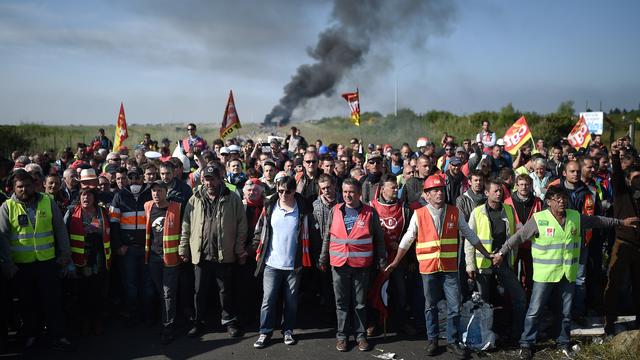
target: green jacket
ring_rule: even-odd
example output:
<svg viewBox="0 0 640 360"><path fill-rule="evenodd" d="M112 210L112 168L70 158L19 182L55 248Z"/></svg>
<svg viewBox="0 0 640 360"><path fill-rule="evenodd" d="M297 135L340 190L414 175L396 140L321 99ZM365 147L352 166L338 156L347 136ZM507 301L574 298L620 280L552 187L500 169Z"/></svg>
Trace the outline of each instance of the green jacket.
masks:
<svg viewBox="0 0 640 360"><path fill-rule="evenodd" d="M181 238L179 249L179 256L188 256L193 264L199 264L201 256L204 221L214 221L218 244L218 262L223 263L231 263L236 262L238 256L245 252L245 243L247 236L247 223L246 216L242 201L238 195L230 191L222 185L218 204L217 215L215 219L205 219L204 202L202 197L206 196L203 187L193 194L186 205L183 218Z"/></svg>

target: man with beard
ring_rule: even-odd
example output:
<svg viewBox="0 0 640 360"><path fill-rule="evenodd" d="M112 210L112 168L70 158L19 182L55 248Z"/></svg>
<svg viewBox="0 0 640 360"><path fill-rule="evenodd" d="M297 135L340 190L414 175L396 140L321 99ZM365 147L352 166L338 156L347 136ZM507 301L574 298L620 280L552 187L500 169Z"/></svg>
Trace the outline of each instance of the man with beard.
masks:
<svg viewBox="0 0 640 360"><path fill-rule="evenodd" d="M515 211L516 230L518 230L537 212L542 210L542 200L534 195L533 190L531 177L525 174L521 174L516 177L516 190L511 197L505 199L505 203L513 207ZM515 261L514 268L520 270L519 278L528 297L530 299L533 282L532 276L533 268L531 253L531 242L525 242L519 246Z"/></svg>
<svg viewBox="0 0 640 360"><path fill-rule="evenodd" d="M462 163L461 158L454 157L449 161L449 165L445 172L446 194L446 198L445 202L448 204L454 205L456 201L460 194L466 192L469 187L467 178L460 170Z"/></svg>
<svg viewBox="0 0 640 360"><path fill-rule="evenodd" d="M396 177L392 174L386 174L381 177L379 190L376 198L371 201L371 206L375 209L379 216L384 236L385 244L387 255L387 262L390 263L395 257L401 237L406 232L412 212L403 202L398 199L398 186ZM409 322L408 314L406 313L407 297L407 292L405 276L407 271L408 264L407 259L401 262L396 270L390 274L390 285L392 297L392 310L391 312L392 320L398 330L408 335L415 335L416 332Z"/></svg>
<svg viewBox="0 0 640 360"><path fill-rule="evenodd" d="M382 156L377 151L370 154L366 164L368 172L365 180L362 186L363 190L363 194L362 201L368 203L375 198L377 192L380 185L380 179L382 175Z"/></svg>
<svg viewBox="0 0 640 360"><path fill-rule="evenodd" d="M7 279L13 279L18 291L23 325L21 332L25 339L25 347L32 347L42 325L38 320L39 310L44 310L46 327L52 349L66 351L74 349L64 335L64 317L62 311L62 296L59 275L61 265L65 275L71 259L69 239L61 212L54 202L49 196L35 192L33 178L25 170L17 169L11 180L15 194L0 207L0 262L3 274Z"/></svg>

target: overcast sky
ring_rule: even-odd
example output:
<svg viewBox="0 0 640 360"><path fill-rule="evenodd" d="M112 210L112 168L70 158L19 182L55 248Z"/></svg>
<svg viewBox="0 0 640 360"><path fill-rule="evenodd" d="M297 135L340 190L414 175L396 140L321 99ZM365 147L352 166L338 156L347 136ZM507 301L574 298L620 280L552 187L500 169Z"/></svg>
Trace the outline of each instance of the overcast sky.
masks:
<svg viewBox="0 0 640 360"><path fill-rule="evenodd" d="M229 90L233 89L241 122L261 122L283 95L283 89L300 65L313 63L307 48L314 47L321 32L337 22L332 15L333 1L258 0L211 1L129 0L93 1L0 1L0 124L31 122L50 124L114 124L120 101L124 102L128 123L220 122ZM333 96L316 98L294 112L294 121L332 115L348 115L348 106L338 94L360 88L362 111L393 112L396 79L398 84L399 107L408 107L418 112L445 110L460 114L484 110L498 110L509 102L522 111L553 112L562 100L575 100L577 110L583 110L586 100L592 108L603 107L637 108L640 101L640 78L638 67L640 56L639 1L516 1L443 1L438 13L417 14L425 22L404 28L399 24L395 35L372 40L370 52L337 85ZM383 22L380 26L396 28Z"/></svg>

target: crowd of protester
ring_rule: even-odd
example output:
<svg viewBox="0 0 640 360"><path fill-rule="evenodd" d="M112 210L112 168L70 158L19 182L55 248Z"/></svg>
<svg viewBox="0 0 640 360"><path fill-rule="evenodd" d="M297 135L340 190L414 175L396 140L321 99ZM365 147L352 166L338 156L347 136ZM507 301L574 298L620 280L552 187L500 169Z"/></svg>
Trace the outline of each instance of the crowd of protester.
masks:
<svg viewBox="0 0 640 360"><path fill-rule="evenodd" d="M168 344L181 334L176 332L176 321L183 319L191 324L185 336L198 337L211 330L211 322L219 322L232 338L257 328L259 333L253 347L263 348L279 328L285 345L295 345L296 314L302 298L308 312L323 308L336 316L336 349L347 352L351 335L362 352L370 349L368 338L382 331L381 317L368 295L380 273L389 279L389 329L403 335L427 337L427 355L438 353L438 300L447 300L447 350L462 359L469 354L460 339L460 306L477 290L483 301L508 311L496 312L498 346L519 345L521 358L530 358L540 334L545 311L558 321L551 329L564 356L572 356L569 333L571 326L584 325L590 316L604 316L606 335L614 335L616 318L621 310L640 316L640 231L635 227L640 207L640 170L638 154L626 136L607 147L596 134L587 148L576 150L563 140L548 146L542 139L523 146L512 156L486 120L475 138L457 139L445 133L437 144L423 136L414 145L367 144L354 137L348 144L309 143L294 126L282 143L277 137L268 142L245 139L214 140L211 144L197 134L196 124L188 124L186 138L156 141L149 135L130 149L123 145L116 152L102 129L90 144L80 143L57 154L13 152L0 158L0 264L2 268L0 318L1 346L6 349L8 329L14 329L27 350L40 338L56 350L74 350L70 337L104 334L106 314L116 313L125 326L162 324L161 343ZM179 143L180 155L171 151Z"/></svg>

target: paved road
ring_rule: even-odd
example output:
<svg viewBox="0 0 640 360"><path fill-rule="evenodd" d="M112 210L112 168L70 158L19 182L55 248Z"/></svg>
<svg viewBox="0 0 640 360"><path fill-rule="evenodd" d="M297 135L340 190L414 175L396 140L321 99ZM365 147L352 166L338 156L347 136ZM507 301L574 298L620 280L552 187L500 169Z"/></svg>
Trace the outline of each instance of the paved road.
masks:
<svg viewBox="0 0 640 360"><path fill-rule="evenodd" d="M359 352L353 340L349 352L341 353L335 349L335 334L331 323L332 317L319 313L323 320L318 328L318 319L312 322L301 318L301 328L296 330L297 345L289 346L283 345L281 333L276 332L269 345L263 349L254 349L252 345L257 337L256 331L246 332L242 338L231 338L221 329L210 332L200 338L192 339L182 335L188 330L185 324L179 327L180 336L171 345L161 345L159 341L160 327L149 328L142 325L134 328L126 328L121 325L119 320L110 321L103 336L85 336L75 335L73 339L78 348L74 353L55 353L42 346L38 346L24 354L19 354L16 342L10 344L10 349L14 354L0 355L0 359L24 358L29 359L91 359L138 359L142 358L155 359L248 359L252 360L263 359L293 360L324 359L377 359L373 356L391 352L396 354L396 359L425 359L425 341L418 337L413 338L399 337L391 333L385 338L381 335L370 339L373 349L368 352ZM451 355L445 352L436 359L454 359ZM316 327L303 325L315 323Z"/></svg>

